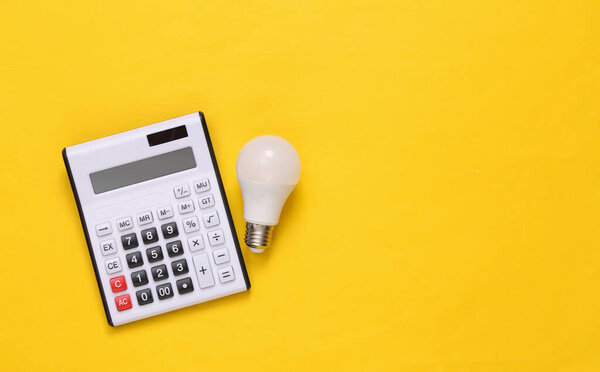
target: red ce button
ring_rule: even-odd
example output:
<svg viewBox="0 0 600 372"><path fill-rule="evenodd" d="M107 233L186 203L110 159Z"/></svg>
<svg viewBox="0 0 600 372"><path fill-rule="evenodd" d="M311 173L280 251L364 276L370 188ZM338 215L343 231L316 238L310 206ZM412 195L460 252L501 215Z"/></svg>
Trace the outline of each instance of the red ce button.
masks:
<svg viewBox="0 0 600 372"><path fill-rule="evenodd" d="M112 278L110 279L110 283L112 290L113 293L115 293L126 290L127 289L127 285L124 276L120 276L118 277Z"/></svg>

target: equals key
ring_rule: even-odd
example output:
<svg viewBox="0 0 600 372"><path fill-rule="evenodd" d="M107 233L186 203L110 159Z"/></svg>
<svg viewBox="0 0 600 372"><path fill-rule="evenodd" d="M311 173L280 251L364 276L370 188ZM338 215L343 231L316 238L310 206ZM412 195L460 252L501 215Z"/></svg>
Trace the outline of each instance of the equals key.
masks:
<svg viewBox="0 0 600 372"><path fill-rule="evenodd" d="M233 270L231 266L218 270L218 274L220 282L222 283L226 283L234 280L235 278Z"/></svg>

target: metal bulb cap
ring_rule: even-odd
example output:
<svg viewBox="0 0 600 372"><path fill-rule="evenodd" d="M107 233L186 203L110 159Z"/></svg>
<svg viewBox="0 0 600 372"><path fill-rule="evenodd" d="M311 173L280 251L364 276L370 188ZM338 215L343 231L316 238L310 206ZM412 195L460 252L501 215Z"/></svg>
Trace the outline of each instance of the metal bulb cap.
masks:
<svg viewBox="0 0 600 372"><path fill-rule="evenodd" d="M258 224L247 222L246 227L245 242L251 251L255 253L261 253L267 248L271 245L272 238L273 234L274 226Z"/></svg>

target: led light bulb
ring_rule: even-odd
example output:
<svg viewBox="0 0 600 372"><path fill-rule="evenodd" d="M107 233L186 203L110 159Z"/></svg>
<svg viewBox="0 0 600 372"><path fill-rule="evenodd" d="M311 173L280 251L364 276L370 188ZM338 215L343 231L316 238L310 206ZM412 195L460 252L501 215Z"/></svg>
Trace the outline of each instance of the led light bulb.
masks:
<svg viewBox="0 0 600 372"><path fill-rule="evenodd" d="M272 135L264 135L255 138L246 143L238 155L236 167L238 181L242 192L244 207L244 218L247 222L245 240L251 252L260 253L270 245L274 226L278 223L282 208L289 195L299 180L301 168L300 160L298 154L292 145L283 138Z"/></svg>

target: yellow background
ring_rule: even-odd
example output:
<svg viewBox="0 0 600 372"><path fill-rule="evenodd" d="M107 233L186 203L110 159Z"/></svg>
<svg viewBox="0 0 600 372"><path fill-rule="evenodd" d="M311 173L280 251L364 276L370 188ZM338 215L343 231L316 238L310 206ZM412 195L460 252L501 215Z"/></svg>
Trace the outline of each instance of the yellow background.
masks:
<svg viewBox="0 0 600 372"><path fill-rule="evenodd" d="M584 371L600 370L600 26L598 1L413 1L43 1L3 1L0 5L0 145L1 167L0 370L243 370ZM116 328L107 326L75 204L60 154L62 147L196 111L205 112L240 238L244 231L242 201L234 170L237 153L248 139L266 132L283 136L295 145L304 163L300 183L287 204L270 252L258 256L243 250L253 288L248 292Z"/></svg>

